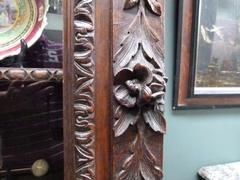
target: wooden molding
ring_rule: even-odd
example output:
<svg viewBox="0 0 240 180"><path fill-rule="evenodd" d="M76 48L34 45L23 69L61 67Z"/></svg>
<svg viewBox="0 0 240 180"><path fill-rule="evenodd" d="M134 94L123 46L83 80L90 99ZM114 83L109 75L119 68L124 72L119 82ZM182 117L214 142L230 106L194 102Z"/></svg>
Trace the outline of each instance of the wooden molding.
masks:
<svg viewBox="0 0 240 180"><path fill-rule="evenodd" d="M61 82L63 77L63 74L62 69L48 69L30 68L1 68L0 71L0 80L17 81L15 80L28 81L39 81L43 80L48 81L57 81Z"/></svg>
<svg viewBox="0 0 240 180"><path fill-rule="evenodd" d="M83 1L85 0L75 1L74 8L74 37L75 41L74 50L74 60L73 64L74 68L74 86L73 90L74 94L74 99L75 133L75 166L76 179L95 179L95 127L94 118L95 114L94 101L94 92L95 64L93 56L94 51L94 13L93 9L94 4L93 0Z"/></svg>
<svg viewBox="0 0 240 180"><path fill-rule="evenodd" d="M75 1L71 1L64 1L64 15L65 19L64 36L64 109L64 139L65 169L64 175L66 180L81 179L95 179L95 109L94 105L95 91L94 85L95 75L94 40L95 33L94 28L94 0L79 0Z"/></svg>

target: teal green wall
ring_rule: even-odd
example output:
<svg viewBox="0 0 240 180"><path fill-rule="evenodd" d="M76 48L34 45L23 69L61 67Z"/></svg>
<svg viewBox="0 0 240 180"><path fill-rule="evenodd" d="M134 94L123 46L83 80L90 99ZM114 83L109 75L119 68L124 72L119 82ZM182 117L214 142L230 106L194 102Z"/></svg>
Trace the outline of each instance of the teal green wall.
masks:
<svg viewBox="0 0 240 180"><path fill-rule="evenodd" d="M165 137L164 154L164 168L165 176L164 180L197 180L197 171L200 167L205 165L236 161L240 161L240 109L226 109L204 110L171 111L172 102L173 74L175 55L176 36L175 36L177 25L177 0L166 0L166 42L165 46L166 52L166 63L167 73L169 78L168 89L166 100L166 111L165 115L168 122L168 131Z"/></svg>

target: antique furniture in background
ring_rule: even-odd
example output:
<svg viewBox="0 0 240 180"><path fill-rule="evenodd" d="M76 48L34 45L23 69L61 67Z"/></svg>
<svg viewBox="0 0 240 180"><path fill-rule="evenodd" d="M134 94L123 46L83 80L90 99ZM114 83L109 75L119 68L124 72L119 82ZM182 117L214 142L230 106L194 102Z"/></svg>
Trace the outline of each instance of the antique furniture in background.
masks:
<svg viewBox="0 0 240 180"><path fill-rule="evenodd" d="M179 22L178 39L177 56L175 74L175 80L173 109L202 108L231 107L240 105L240 61L239 57L240 45L239 36L240 32L239 25L239 12L240 4L238 0L224 1L218 0L214 0L210 2L206 0L199 0L195 1L191 0L181 0L179 3Z"/></svg>
<svg viewBox="0 0 240 180"><path fill-rule="evenodd" d="M13 54L13 51L5 54L6 46L0 46L0 52L1 56L0 65L0 137L1 141L0 156L1 160L0 167L0 178L11 179L36 179L37 177L41 179L63 179L63 114L62 81L63 77L62 62L62 53L63 49L62 40L62 15L48 12L47 16L46 14L48 7L48 0L30 1L19 1L5 0L0 3L1 11L0 39L13 40L7 34L16 34L15 40L13 44L10 43L8 48L14 48L19 46L21 51L17 56L5 57ZM30 15L28 25L22 29L18 27L21 26L22 16L28 16L28 10L30 10ZM17 34L16 30L15 26L27 33ZM46 23L46 15L49 24L45 27ZM5 24L3 24L3 18L7 18Z"/></svg>
<svg viewBox="0 0 240 180"><path fill-rule="evenodd" d="M48 0L41 0L37 1L33 0L28 1L28 0L17 1L9 0L2 0L0 3L0 49L1 49L0 54L0 60L6 57L15 55L19 54L20 50L21 50L21 46L19 42L23 38L30 48L33 44L37 41L41 35L43 30L47 24L47 18L46 14L47 14L49 8L49 4Z"/></svg>

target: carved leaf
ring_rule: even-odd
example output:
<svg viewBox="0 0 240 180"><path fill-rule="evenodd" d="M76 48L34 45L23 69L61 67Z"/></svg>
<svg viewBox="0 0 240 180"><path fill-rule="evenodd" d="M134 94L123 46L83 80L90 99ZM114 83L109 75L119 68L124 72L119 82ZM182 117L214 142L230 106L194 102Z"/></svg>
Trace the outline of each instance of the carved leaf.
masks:
<svg viewBox="0 0 240 180"><path fill-rule="evenodd" d="M155 68L159 68L164 69L162 51L158 44L159 40L158 36L156 34L152 29L149 24L147 19L145 13L141 11L140 10L138 14L136 17L131 25L130 25L128 33L125 39L122 41L120 49L117 52L114 57L114 75L115 75L123 68L130 65L128 64L131 62L138 61L137 63L144 61L144 64L147 63L151 66ZM138 57L141 56L140 58Z"/></svg>
<svg viewBox="0 0 240 180"><path fill-rule="evenodd" d="M159 68L163 70L164 71L163 57L163 53L161 48L158 43L159 43L159 37L151 27L147 19L145 14L144 13L142 19L142 23L143 33L144 35L142 39L143 52L145 56L146 59L157 69Z"/></svg>
<svg viewBox="0 0 240 180"><path fill-rule="evenodd" d="M117 180L137 180L141 179L152 180L156 180L160 179L163 175L161 168L156 164L156 157L152 154L150 150L144 142L144 138L142 137L138 134L137 136L132 143L130 147L130 154L125 160L123 164L122 169L118 175L117 176Z"/></svg>
<svg viewBox="0 0 240 180"><path fill-rule="evenodd" d="M125 86L119 85L121 86L117 86L115 89L115 92L114 93L117 100L120 104L126 106L124 107L132 108L136 105L136 101L137 101L136 97L131 96L129 91Z"/></svg>
<svg viewBox="0 0 240 180"><path fill-rule="evenodd" d="M76 140L78 143L78 145L75 145L75 148L78 153L76 154L77 156L76 161L82 165L83 166L78 166L76 170L76 172L79 176L80 177L84 177L88 179L90 179L94 176L94 172L92 171L94 156L94 151L90 148L93 144L94 142L93 133L95 133L91 130L87 130L89 131L81 132L76 132Z"/></svg>
<svg viewBox="0 0 240 180"><path fill-rule="evenodd" d="M165 73L163 58L163 52L160 46L160 39L150 25L145 12L146 6L156 15L161 15L161 4L156 0L125 0L124 9L129 9L134 7L139 4L138 13L130 25L127 33L114 57L114 87L115 99L114 116L115 120L114 127L115 137L121 136L127 130L130 125L135 125L138 131L132 131L131 134L137 133L137 136L129 146L129 152L123 161L120 157L122 164L121 168L116 177L117 180L138 180L142 179L149 180L157 180L162 178L163 174L160 166L160 162L152 148L153 143L146 144L150 137L145 137L147 131L150 133L155 134L153 131L161 133L166 133L166 122L162 114L164 101L164 97L166 85ZM124 137L123 141L127 141L130 139ZM151 131L145 130L147 126ZM137 98L130 97L132 96Z"/></svg>
<svg viewBox="0 0 240 180"><path fill-rule="evenodd" d="M119 106L118 106L115 111L114 113L114 117L116 120L116 122L114 124L114 128L113 128L115 133L115 137L118 137L122 135L126 130L129 126L130 125L134 125L137 121L140 115L140 113L139 109L132 108L131 111L128 110L123 107Z"/></svg>
<svg viewBox="0 0 240 180"><path fill-rule="evenodd" d="M124 9L130 9L137 5L139 2L139 0L125 0L124 7Z"/></svg>
<svg viewBox="0 0 240 180"><path fill-rule="evenodd" d="M152 110L151 109L147 109L146 111L144 108L142 113L144 118L144 119L150 126L155 132L166 133L166 121L161 112Z"/></svg>
<svg viewBox="0 0 240 180"><path fill-rule="evenodd" d="M138 38L138 37L140 33L138 28L137 30L137 25L134 24L138 23L140 23L135 20L133 24L131 26L129 30L129 33L126 38L122 41L121 46L117 53L115 54L114 61L115 62L114 67L114 75L115 75L130 62L133 57L137 54L140 41Z"/></svg>
<svg viewBox="0 0 240 180"><path fill-rule="evenodd" d="M146 180L150 179L148 180L159 180L161 176L162 177L163 175L161 174L163 174L161 169L158 167L151 167L150 165L150 167L146 164L145 163L141 163L140 170L141 168L141 173L144 179Z"/></svg>
<svg viewBox="0 0 240 180"><path fill-rule="evenodd" d="M157 15L161 16L161 7L160 3L156 0L146 0L147 3L151 11Z"/></svg>
<svg viewBox="0 0 240 180"><path fill-rule="evenodd" d="M85 33L89 32L93 31L93 27L92 23L85 21L75 21L74 24L77 29L78 27L79 32L82 34L87 34Z"/></svg>
<svg viewBox="0 0 240 180"><path fill-rule="evenodd" d="M75 14L78 14L79 12L89 14L89 16L91 16L91 12L92 8L91 3L92 5L92 0L81 0L76 6L74 10Z"/></svg>
<svg viewBox="0 0 240 180"><path fill-rule="evenodd" d="M143 160L141 161L140 166L141 173L144 179L158 180L159 179L162 177L163 177L163 173L160 167L156 165L156 159L149 149L148 148L146 144L145 143L143 147L144 151Z"/></svg>

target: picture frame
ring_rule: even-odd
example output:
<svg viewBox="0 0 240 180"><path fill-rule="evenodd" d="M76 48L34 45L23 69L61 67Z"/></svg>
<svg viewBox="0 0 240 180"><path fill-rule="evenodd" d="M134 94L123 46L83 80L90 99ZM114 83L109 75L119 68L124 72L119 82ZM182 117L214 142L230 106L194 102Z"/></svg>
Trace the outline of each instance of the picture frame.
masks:
<svg viewBox="0 0 240 180"><path fill-rule="evenodd" d="M177 55L175 69L174 90L173 109L194 109L228 107L235 107L240 105L240 62L238 59L238 52L240 57L240 41L238 40L240 36L240 14L238 14L237 8L240 8L240 3L235 0L226 1L220 0L214 0L209 3L209 1L203 0L179 0L179 23L177 49Z"/></svg>

